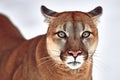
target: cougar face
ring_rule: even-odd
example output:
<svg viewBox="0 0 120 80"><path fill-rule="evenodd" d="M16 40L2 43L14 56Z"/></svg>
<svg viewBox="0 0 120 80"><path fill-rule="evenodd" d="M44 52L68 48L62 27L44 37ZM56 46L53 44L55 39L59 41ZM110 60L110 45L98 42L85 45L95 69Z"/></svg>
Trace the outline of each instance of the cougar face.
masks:
<svg viewBox="0 0 120 80"><path fill-rule="evenodd" d="M47 38L46 42L47 48L48 53L51 57L56 63L57 64L63 65L68 68L74 70L79 69L91 58L95 51L97 46L98 40L98 32L96 26L96 21L94 21L93 15L90 15L90 13L86 13L77 11L73 12L64 12L60 13L54 12L46 8L42 11L45 13L49 11L50 11L49 14L50 12L53 16L47 14L43 14L47 17L47 21L49 22L49 28L47 34ZM96 9L92 10L95 11Z"/></svg>

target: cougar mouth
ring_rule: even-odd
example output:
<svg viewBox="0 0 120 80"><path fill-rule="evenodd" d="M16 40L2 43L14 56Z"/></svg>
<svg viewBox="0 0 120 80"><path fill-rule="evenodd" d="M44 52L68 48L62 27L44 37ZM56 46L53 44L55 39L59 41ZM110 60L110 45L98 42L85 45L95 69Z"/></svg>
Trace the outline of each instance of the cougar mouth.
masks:
<svg viewBox="0 0 120 80"><path fill-rule="evenodd" d="M84 62L84 57L82 55L78 55L76 58L72 56L68 56L65 61L66 66L67 66L71 69L76 70L74 69L79 69L82 65Z"/></svg>
<svg viewBox="0 0 120 80"><path fill-rule="evenodd" d="M74 61L72 62L68 62L68 64L74 65L74 66L82 63L80 62Z"/></svg>
<svg viewBox="0 0 120 80"><path fill-rule="evenodd" d="M78 66L82 63L80 62L74 61L72 62L71 62L66 63L70 66Z"/></svg>

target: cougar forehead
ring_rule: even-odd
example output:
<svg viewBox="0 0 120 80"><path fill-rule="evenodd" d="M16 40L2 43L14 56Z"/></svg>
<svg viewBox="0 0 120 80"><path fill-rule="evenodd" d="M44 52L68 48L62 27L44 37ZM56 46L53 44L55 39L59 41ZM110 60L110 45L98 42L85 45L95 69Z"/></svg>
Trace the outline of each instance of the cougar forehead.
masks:
<svg viewBox="0 0 120 80"><path fill-rule="evenodd" d="M69 21L74 22L78 22L78 21L83 23L86 24L93 25L93 21L91 16L87 14L82 12L76 12L78 11L74 12L76 11L72 12L65 12L59 13L53 16L56 18L51 19L50 23L55 26L59 24L63 24Z"/></svg>

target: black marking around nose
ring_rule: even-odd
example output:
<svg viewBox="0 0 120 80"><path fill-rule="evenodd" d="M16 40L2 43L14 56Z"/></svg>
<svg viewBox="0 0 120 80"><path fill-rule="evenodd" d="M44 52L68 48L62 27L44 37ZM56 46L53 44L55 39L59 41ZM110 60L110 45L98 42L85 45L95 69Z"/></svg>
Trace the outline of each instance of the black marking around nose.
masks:
<svg viewBox="0 0 120 80"><path fill-rule="evenodd" d="M65 60L65 56L62 54L64 54L63 50L60 54L60 59L64 61Z"/></svg>

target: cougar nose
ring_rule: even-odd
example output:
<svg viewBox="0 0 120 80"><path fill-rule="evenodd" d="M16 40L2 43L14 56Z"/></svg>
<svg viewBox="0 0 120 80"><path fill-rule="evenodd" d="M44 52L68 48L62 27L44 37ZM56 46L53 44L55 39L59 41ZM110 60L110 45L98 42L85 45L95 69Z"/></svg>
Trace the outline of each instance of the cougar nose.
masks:
<svg viewBox="0 0 120 80"><path fill-rule="evenodd" d="M81 50L75 51L70 50L69 52L68 50L68 54L74 56L72 57L77 57L80 53L81 55Z"/></svg>

